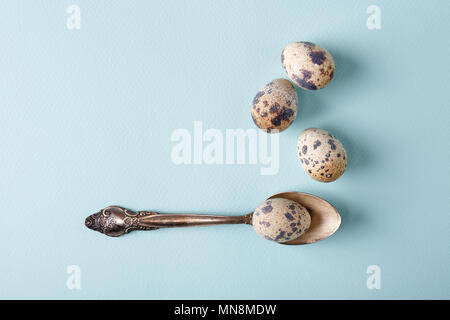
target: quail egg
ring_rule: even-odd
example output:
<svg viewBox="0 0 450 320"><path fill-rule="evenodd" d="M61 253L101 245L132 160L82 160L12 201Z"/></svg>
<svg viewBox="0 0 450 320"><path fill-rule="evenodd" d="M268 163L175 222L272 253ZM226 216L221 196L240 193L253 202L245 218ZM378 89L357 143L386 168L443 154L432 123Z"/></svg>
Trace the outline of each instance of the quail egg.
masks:
<svg viewBox="0 0 450 320"><path fill-rule="evenodd" d="M298 86L304 89L311 90L315 90L323 88L330 82L333 77L335 67L333 59L329 52L325 49L311 42L294 42L285 47L281 55L282 65L290 79Z"/></svg>
<svg viewBox="0 0 450 320"><path fill-rule="evenodd" d="M310 215L306 208L305 208L298 203L284 198L272 198L274 199L269 199L260 204L253 213L252 224L256 232L265 239L281 243L289 241L299 237L301 235L310 227L311 221Z"/></svg>
<svg viewBox="0 0 450 320"><path fill-rule="evenodd" d="M277 129L279 133L289 127L295 119L297 115L297 107L298 99L296 91L293 85L287 79L276 79L263 87L256 95L253 100L251 111L252 118L257 127L269 133L273 133Z"/></svg>
<svg viewBox="0 0 450 320"><path fill-rule="evenodd" d="M324 130L316 128L310 128L302 132L298 138L298 155L302 166L306 173L312 178L321 182L330 182L339 178L345 171L347 163L347 154L341 142L328 132Z"/></svg>

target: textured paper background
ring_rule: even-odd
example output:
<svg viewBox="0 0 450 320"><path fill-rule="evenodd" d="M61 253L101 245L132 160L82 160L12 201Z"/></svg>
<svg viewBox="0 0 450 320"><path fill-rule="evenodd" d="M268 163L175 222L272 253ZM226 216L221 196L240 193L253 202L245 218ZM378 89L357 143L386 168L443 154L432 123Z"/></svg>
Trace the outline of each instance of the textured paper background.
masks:
<svg viewBox="0 0 450 320"><path fill-rule="evenodd" d="M98 1L76 0L70 1L1 1L0 6L0 33L2 41L0 53L0 208L0 298L193 298L295 298L449 298L449 132L449 1ZM258 165L206 165L176 166L170 161L171 133L178 128L193 129L193 120L201 120L205 128L253 128L249 107L257 90L272 79L285 76L279 57L285 44L299 40L315 41L329 50L336 60L335 80L325 89L317 92L301 92L298 121L280 136L280 170L276 176L260 176ZM115 240L84 228L84 217L112 203L133 209L150 209L165 212L240 214L250 212L268 195L291 190L313 193L333 203L343 215L343 225L331 239L308 246L283 246L263 240L247 226L227 226L139 232ZM348 171L334 183L324 185L308 178L297 161L296 136L307 127L321 127L334 133L345 144L349 159ZM81 6L81 30L66 29L66 9L71 3ZM368 30L366 8L373 3L381 7L382 30ZM377 264L381 269L381 290L366 289L366 267ZM81 267L81 290L67 290L68 265Z"/></svg>

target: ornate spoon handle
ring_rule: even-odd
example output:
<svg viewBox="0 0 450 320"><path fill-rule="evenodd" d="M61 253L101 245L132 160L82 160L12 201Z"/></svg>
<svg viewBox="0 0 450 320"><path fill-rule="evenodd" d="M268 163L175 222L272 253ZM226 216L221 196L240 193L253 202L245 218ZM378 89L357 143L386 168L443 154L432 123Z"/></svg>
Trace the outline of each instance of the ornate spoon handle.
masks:
<svg viewBox="0 0 450 320"><path fill-rule="evenodd" d="M116 206L110 206L86 218L85 225L89 228L100 232L110 236L117 237L135 230L154 230L160 228L178 227L199 226L226 224L251 224L252 217L252 213L246 215L236 216L221 216L193 214L160 214L156 212L148 211L143 211L135 212Z"/></svg>

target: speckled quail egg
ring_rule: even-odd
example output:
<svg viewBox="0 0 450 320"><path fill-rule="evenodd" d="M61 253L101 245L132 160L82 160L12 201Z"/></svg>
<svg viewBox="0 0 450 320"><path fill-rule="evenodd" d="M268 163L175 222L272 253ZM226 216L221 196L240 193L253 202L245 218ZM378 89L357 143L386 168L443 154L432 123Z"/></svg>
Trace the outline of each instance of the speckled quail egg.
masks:
<svg viewBox="0 0 450 320"><path fill-rule="evenodd" d="M298 141L298 154L302 167L309 176L318 181L323 182L330 182L339 178L345 171L347 163L347 157L345 149L339 140L325 130L315 128L305 129L299 136Z"/></svg>
<svg viewBox="0 0 450 320"><path fill-rule="evenodd" d="M276 79L265 86L257 93L253 100L251 112L254 123L261 129L271 133L275 130L282 131L289 127L295 119L297 115L297 108L298 98L294 87L287 79Z"/></svg>
<svg viewBox="0 0 450 320"><path fill-rule="evenodd" d="M329 52L323 48L313 43L307 42L295 42L286 46L283 51L281 56L282 64L289 78L298 86L304 89L311 90L315 90L323 88L330 82L333 77L335 67L333 59Z"/></svg>
<svg viewBox="0 0 450 320"><path fill-rule="evenodd" d="M269 199L260 204L253 213L252 224L256 232L265 239L281 243L289 241L299 237L301 235L310 227L311 222L311 218L306 208L305 208L298 203L284 198L272 198L274 199Z"/></svg>

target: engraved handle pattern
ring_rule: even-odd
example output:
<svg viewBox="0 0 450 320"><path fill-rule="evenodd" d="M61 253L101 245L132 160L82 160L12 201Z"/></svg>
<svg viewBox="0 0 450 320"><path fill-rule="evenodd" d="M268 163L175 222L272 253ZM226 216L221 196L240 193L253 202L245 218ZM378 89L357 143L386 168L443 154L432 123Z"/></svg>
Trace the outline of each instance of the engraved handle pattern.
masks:
<svg viewBox="0 0 450 320"><path fill-rule="evenodd" d="M161 214L151 211L143 211L135 212L116 206L109 206L90 216L85 219L85 225L92 230L98 231L112 237L117 237L135 230L154 230L160 228L178 227L199 226L226 224L251 224L252 217L252 213L240 216L223 216L192 214Z"/></svg>

